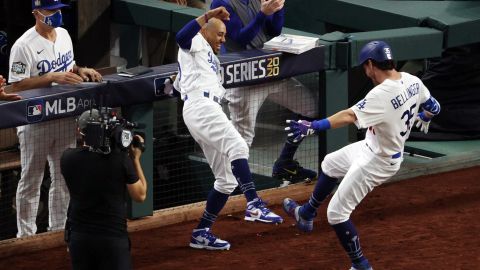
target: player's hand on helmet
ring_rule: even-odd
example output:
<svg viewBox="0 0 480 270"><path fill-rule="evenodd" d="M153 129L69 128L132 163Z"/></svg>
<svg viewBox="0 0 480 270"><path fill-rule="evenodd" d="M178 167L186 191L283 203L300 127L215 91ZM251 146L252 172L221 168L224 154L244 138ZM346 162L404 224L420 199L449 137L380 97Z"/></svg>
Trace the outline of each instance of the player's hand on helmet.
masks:
<svg viewBox="0 0 480 270"><path fill-rule="evenodd" d="M426 134L428 133L429 125L431 120L433 116L429 113L425 111L419 112L415 120L416 124L416 127L420 129L420 131L425 133Z"/></svg>
<svg viewBox="0 0 480 270"><path fill-rule="evenodd" d="M58 84L78 84L83 82L83 78L78 75L72 72L51 72L46 74L48 75L46 76L50 76L52 82L54 82Z"/></svg>
<svg viewBox="0 0 480 270"><path fill-rule="evenodd" d="M214 9L210 10L206 13L209 19L210 18L215 18L226 21L230 20L230 15L228 11L222 6L221 6Z"/></svg>
<svg viewBox="0 0 480 270"><path fill-rule="evenodd" d="M285 1L286 0L261 0L261 12L268 16L272 15L273 14L283 8Z"/></svg>
<svg viewBox="0 0 480 270"><path fill-rule="evenodd" d="M92 68L80 67L78 69L78 74L81 78L82 76L83 81L88 82L101 82L102 80L102 75Z"/></svg>
<svg viewBox="0 0 480 270"><path fill-rule="evenodd" d="M311 122L304 120L297 120L299 121L291 120L286 120L286 123L290 125L284 129L289 132L287 136L293 138L293 142L297 142L301 140L305 137L311 135L315 133L315 131L312 127L312 126Z"/></svg>

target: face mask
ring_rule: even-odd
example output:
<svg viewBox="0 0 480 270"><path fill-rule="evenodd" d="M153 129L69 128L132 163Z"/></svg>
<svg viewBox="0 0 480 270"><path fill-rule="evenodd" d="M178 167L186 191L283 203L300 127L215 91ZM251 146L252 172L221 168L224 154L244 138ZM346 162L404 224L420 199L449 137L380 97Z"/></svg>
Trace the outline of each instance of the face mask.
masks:
<svg viewBox="0 0 480 270"><path fill-rule="evenodd" d="M44 18L42 22L54 28L56 28L62 25L63 23L62 18L62 14L60 10L49 16L46 16L40 12L38 13L44 17Z"/></svg>

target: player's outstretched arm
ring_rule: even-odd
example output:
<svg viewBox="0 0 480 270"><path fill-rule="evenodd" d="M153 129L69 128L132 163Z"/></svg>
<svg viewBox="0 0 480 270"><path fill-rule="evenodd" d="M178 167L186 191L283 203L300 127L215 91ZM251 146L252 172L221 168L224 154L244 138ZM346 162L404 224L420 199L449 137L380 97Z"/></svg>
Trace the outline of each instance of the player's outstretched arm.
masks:
<svg viewBox="0 0 480 270"><path fill-rule="evenodd" d="M293 138L295 143L296 142L307 136L318 133L318 132L329 129L333 129L345 126L349 124L354 123L357 119L355 113L350 109L346 109L335 114L327 118L311 122L304 120L292 121L294 120L286 120L289 126L284 129L287 131L289 131L288 136Z"/></svg>
<svg viewBox="0 0 480 270"><path fill-rule="evenodd" d="M216 18L222 20L229 20L230 15L227 10L223 7L218 7L218 8L207 11L204 15L200 16L186 24L177 34L176 37L177 44L183 49L190 50L192 40L195 36L200 30L208 21L208 20L212 18Z"/></svg>

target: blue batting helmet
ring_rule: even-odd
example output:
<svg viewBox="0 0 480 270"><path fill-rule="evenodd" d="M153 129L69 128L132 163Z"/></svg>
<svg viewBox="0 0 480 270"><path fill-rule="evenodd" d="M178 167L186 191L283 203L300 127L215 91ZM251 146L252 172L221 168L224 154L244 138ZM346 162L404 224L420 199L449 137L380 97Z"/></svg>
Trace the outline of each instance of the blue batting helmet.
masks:
<svg viewBox="0 0 480 270"><path fill-rule="evenodd" d="M363 46L363 47L360 52L359 57L358 64L361 65L367 61L369 59L375 60L377 62L383 62L389 60L393 60L392 50L391 49L389 45L383 41L372 41Z"/></svg>

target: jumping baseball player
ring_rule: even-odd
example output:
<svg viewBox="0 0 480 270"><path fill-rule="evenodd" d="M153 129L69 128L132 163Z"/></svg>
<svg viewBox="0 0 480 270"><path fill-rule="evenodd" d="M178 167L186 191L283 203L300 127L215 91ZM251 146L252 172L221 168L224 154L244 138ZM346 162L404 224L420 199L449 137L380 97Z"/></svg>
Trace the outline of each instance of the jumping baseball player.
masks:
<svg viewBox="0 0 480 270"><path fill-rule="evenodd" d="M178 55L179 67L179 73L176 81L184 101L183 117L189 131L193 137L202 149L215 177L215 183L207 198L206 208L199 224L193 231L191 238L190 247L199 249L218 250L227 250L231 247L228 242L220 239L213 235L210 229L219 213L224 206L230 194L240 184L247 200L246 220L274 223L281 223L283 219L269 210L256 193L248 163L249 149L245 141L231 123L223 111L220 102L226 90L221 85L219 60L216 55L225 41L226 28L222 20L229 20L229 14L223 6L209 11L185 25L175 36L180 48Z"/></svg>
<svg viewBox="0 0 480 270"><path fill-rule="evenodd" d="M339 240L352 262L351 270L371 270L372 268L362 251L358 234L350 218L352 212L366 195L376 187L380 185L397 173L403 160L402 154L405 143L415 122L422 131L427 133L429 124L432 117L440 113L440 104L435 100L419 78L404 72L397 72L394 67L392 51L388 44L382 41L371 41L361 49L359 60L366 74L376 86L367 94L365 98L350 108L339 112L327 118L311 122L301 120L297 122L289 120L290 126L285 129L290 131L289 135L296 140L332 128L338 128L353 123L359 128L368 128L365 139L349 145L326 156L321 165L322 170L312 195L307 203L301 206L291 199L286 198L283 203L284 210L296 220L297 226L302 231L309 232L313 230L313 219L321 202L331 193L339 179L343 178L328 205L327 214L328 221L336 233Z"/></svg>
<svg viewBox="0 0 480 270"><path fill-rule="evenodd" d="M62 119L18 127L17 134L19 138L21 154L21 178L18 185L16 197L17 225L18 230L17 237L29 236L35 234L37 229L36 224L40 193L40 187L43 177L46 161L49 165L51 178L51 184L49 192L49 230L59 230L64 228L69 197L68 190L61 174L59 164L61 155L66 148L76 146L75 122L73 118L64 118ZM95 81L101 80L101 75L93 69L79 67L75 65L74 56L71 38L66 30L60 27L62 23L62 17L61 8L67 6L59 0L32 0L32 12L35 19L35 26L26 31L12 46L9 63L10 69L9 79L10 85L7 91L16 92L36 88L48 87L54 84L75 84L90 80Z"/></svg>

